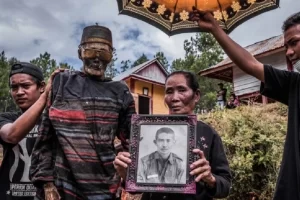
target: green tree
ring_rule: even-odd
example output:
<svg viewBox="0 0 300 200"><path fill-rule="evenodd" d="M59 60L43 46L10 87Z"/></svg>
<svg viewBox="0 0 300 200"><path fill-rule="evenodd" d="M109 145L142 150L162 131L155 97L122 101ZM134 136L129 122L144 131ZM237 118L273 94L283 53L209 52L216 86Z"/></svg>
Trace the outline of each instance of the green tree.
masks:
<svg viewBox="0 0 300 200"><path fill-rule="evenodd" d="M115 63L117 59L116 49L113 49L113 56L112 60L108 65L106 69L105 76L108 77L112 78L116 76L119 72L116 67L115 64Z"/></svg>
<svg viewBox="0 0 300 200"><path fill-rule="evenodd" d="M30 61L30 63L34 64L42 69L44 76L45 81L47 81L52 73L54 71L58 68L61 68L73 70L75 69L70 65L66 63L62 62L60 62L57 66L57 62L56 60L51 58L51 54L50 54L47 52L43 53L45 54L40 54L39 57L36 58Z"/></svg>
<svg viewBox="0 0 300 200"><path fill-rule="evenodd" d="M17 108L10 94L9 82L9 78L10 66L18 61L17 60L15 57L8 59L6 56L4 51L3 50L0 54L0 112L15 111L17 110Z"/></svg>
<svg viewBox="0 0 300 200"><path fill-rule="evenodd" d="M120 66L121 72L124 72L131 67L130 66L131 61L129 60L125 60L127 61L121 61L121 68Z"/></svg>
<svg viewBox="0 0 300 200"><path fill-rule="evenodd" d="M144 53L134 62L133 63L131 67L132 67L132 68L145 62L149 61L149 60L145 54Z"/></svg>
<svg viewBox="0 0 300 200"><path fill-rule="evenodd" d="M9 91L8 81L9 69L9 64L6 56L4 51L2 51L0 55L0 92L0 97L3 98L5 96L7 96L7 92Z"/></svg>
<svg viewBox="0 0 300 200"><path fill-rule="evenodd" d="M51 60L51 55L47 52L43 53L45 54L40 54L39 57L35 58L29 62L38 66L42 69L44 76L45 80L49 80L48 79L53 71L57 68L57 65L56 60L52 59Z"/></svg>
<svg viewBox="0 0 300 200"><path fill-rule="evenodd" d="M154 58L157 58L166 70L167 71L169 70L170 64L169 65L168 61L163 52L157 52L154 56Z"/></svg>
<svg viewBox="0 0 300 200"><path fill-rule="evenodd" d="M229 195L225 200L248 200L252 199L261 200L270 200L273 196L281 163L283 150L287 127L288 106L278 103L263 105L240 106L236 109L230 109L212 112L207 115L198 115L199 119L214 127L221 137L229 163L233 178L231 190Z"/></svg>
<svg viewBox="0 0 300 200"><path fill-rule="evenodd" d="M221 61L223 58L223 52L221 48L211 34L205 33L197 33L195 37L191 37L190 41L186 40L184 41L185 59L177 59L173 61L171 67L171 71L182 70L190 71L196 74L201 70L205 69L214 65ZM220 81L204 77L198 77L199 84L201 93L201 99L196 107L196 112L198 112L202 109L210 109L214 107L216 98L216 92L218 89L217 83L221 82Z"/></svg>
<svg viewBox="0 0 300 200"><path fill-rule="evenodd" d="M15 57L9 58L7 58L4 51L3 50L0 54L0 112L14 111L18 110L17 106L15 105L13 100L10 94L9 82L9 78L10 66L19 61ZM56 60L52 59L51 60L51 56L49 53L45 52L44 54L40 54L40 56L30 61L32 63L38 66L42 69L45 79L47 81L50 75L55 69L59 67L67 69L73 69L73 67L66 63L59 63L59 66L56 65Z"/></svg>
<svg viewBox="0 0 300 200"><path fill-rule="evenodd" d="M68 63L60 62L59 64L59 68L67 69L72 70L74 70L73 66L69 65Z"/></svg>
<svg viewBox="0 0 300 200"><path fill-rule="evenodd" d="M196 70L193 70L194 65L196 61L197 60L195 56L191 55L188 55L183 59L180 58L173 61L171 67L171 72L179 70L183 70L190 71L194 72Z"/></svg>

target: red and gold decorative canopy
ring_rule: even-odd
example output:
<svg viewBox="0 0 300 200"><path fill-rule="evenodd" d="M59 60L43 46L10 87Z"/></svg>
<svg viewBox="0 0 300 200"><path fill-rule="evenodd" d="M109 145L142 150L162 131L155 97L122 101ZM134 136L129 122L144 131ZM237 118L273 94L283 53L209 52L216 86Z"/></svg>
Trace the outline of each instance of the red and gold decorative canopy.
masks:
<svg viewBox="0 0 300 200"><path fill-rule="evenodd" d="M279 7L279 0L117 0L120 14L125 14L142 20L160 29L170 36L181 33L190 32L200 32L198 25L191 21L191 16L193 5L199 10L208 11L212 11L215 18L223 29L228 33L234 29L237 25L258 14Z"/></svg>

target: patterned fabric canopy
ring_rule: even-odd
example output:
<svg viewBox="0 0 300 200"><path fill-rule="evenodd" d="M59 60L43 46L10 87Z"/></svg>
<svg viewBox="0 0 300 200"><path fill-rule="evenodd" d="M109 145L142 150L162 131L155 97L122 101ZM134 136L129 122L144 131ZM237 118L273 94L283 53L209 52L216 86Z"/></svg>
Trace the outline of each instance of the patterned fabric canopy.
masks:
<svg viewBox="0 0 300 200"><path fill-rule="evenodd" d="M279 0L117 0L120 14L125 14L142 20L160 29L170 36L181 33L190 32L197 32L201 31L196 23L191 20L192 7L195 6L198 10L209 11L213 12L215 18L223 29L228 33L234 29L237 25L258 14L279 7Z"/></svg>

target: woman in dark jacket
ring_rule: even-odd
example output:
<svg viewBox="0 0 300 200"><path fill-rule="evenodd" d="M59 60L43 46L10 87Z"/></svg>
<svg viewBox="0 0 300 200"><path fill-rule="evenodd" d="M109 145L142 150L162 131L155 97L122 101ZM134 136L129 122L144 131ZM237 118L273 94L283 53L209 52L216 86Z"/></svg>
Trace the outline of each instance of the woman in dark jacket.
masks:
<svg viewBox="0 0 300 200"><path fill-rule="evenodd" d="M221 139L215 130L208 125L198 120L196 137L197 145L193 152L199 156L199 159L190 165L190 174L195 176L195 180L197 187L197 195L162 193L144 193L141 195L135 194L137 197L142 195L142 200L211 200L214 198L224 198L228 196L230 190L232 177L231 176L229 167ZM194 74L184 71L175 71L168 76L166 80L165 97L165 102L170 110L170 114L192 114L197 103L200 99L200 94L198 82ZM116 158L115 157L114 166L122 178L125 179L128 165L131 163L130 154L127 152L120 152Z"/></svg>

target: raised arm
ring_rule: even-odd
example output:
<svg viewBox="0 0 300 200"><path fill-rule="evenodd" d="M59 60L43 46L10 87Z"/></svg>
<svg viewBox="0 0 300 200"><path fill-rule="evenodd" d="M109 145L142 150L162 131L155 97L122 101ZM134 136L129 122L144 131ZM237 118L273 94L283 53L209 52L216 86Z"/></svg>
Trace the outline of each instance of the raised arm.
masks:
<svg viewBox="0 0 300 200"><path fill-rule="evenodd" d="M211 13L207 12L203 12L195 10L193 20L198 22L200 28L204 31L210 32L212 34L229 57L240 69L249 74L264 82L264 69L263 64L254 58L249 52L239 45L228 36L222 29L214 18Z"/></svg>
<svg viewBox="0 0 300 200"><path fill-rule="evenodd" d="M3 141L7 143L16 144L20 142L30 131L35 125L39 119L42 112L46 103L47 95L46 93L43 93L37 101L25 112L16 120L14 122L8 123L2 126L0 130L0 136Z"/></svg>
<svg viewBox="0 0 300 200"><path fill-rule="evenodd" d="M62 70L56 70L51 76L44 91L40 96L38 100L28 109L16 120L14 122L3 125L0 130L0 136L2 140L8 143L16 144L22 140L30 131L36 124L39 119L46 104L49 93L51 89L51 87L52 81L54 76Z"/></svg>

